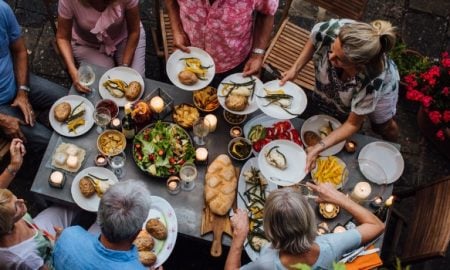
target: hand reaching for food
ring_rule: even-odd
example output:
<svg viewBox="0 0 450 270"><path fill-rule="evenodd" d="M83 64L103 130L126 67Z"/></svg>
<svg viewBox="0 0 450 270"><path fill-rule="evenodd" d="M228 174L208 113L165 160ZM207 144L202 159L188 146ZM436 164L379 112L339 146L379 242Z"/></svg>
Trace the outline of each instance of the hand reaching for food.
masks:
<svg viewBox="0 0 450 270"><path fill-rule="evenodd" d="M291 67L290 69L284 72L282 72L282 79L280 81L280 86L282 86L288 81L292 80L296 77L297 73L297 72L294 67Z"/></svg>
<svg viewBox="0 0 450 270"><path fill-rule="evenodd" d="M339 206L342 206L343 201L347 199L348 199L344 194L336 189L332 184L328 183L316 185L310 182L307 182L306 185L314 191L318 196L317 200L319 203L322 202L326 202L335 204Z"/></svg>
<svg viewBox="0 0 450 270"><path fill-rule="evenodd" d="M249 221L248 217L247 212L242 209L238 208L234 214L230 219L233 229L233 240L242 241L242 243L244 242L246 238L249 231Z"/></svg>

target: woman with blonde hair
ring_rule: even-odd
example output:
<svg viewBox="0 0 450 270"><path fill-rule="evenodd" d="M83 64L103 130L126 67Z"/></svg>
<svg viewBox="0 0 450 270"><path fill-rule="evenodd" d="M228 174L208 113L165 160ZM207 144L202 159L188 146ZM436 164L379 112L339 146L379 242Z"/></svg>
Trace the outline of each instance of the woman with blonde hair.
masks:
<svg viewBox="0 0 450 270"><path fill-rule="evenodd" d="M56 38L58 46L66 64L68 72L76 89L81 92L89 92L90 90L81 84L78 77L75 62L86 62L109 68L119 65L128 66L136 70L143 76L145 75L145 32L140 20L139 5L139 0L103 0L99 1L89 0L59 0L58 9L58 26Z"/></svg>
<svg viewBox="0 0 450 270"><path fill-rule="evenodd" d="M292 269L292 265L299 263L309 265L313 269L331 269L333 262L339 260L344 253L356 248L360 245L368 242L383 232L384 224L372 213L352 200L329 184L316 185L308 183L308 186L318 194L318 201L336 204L350 213L359 224L356 228L342 233L335 233L316 236L316 219L313 210L306 199L299 190L292 188L283 188L271 192L265 203L263 223L265 235L270 242L261 248L260 255L257 260L241 267L240 260L243 246L249 230L249 220L246 212L241 209L231 218L233 229L233 238L229 253L226 261L225 270L243 269L248 270Z"/></svg>
<svg viewBox="0 0 450 270"><path fill-rule="evenodd" d="M57 231L68 226L74 217L76 212L67 208L53 206L44 210L33 219L27 212L27 208L24 200L16 197L12 192L7 189L0 189L0 268L12 270L19 269L53 269L52 265L51 254Z"/></svg>
<svg viewBox="0 0 450 270"><path fill-rule="evenodd" d="M313 99L308 102L311 107L318 107L324 103L322 110L332 110L331 114L339 114L346 119L342 126L336 129L314 146L308 148L307 170L311 169L319 153L356 133L361 127L366 115L369 117L373 130L389 141L396 141L399 134L399 129L394 119L397 104L399 75L396 66L392 60L388 58L387 53L394 47L396 38L395 29L389 22L378 20L370 24L346 19L333 19L327 22L319 23L313 27L310 38L294 64L289 70L283 73L283 78L279 84L283 85L287 80L293 80L311 58L315 64L316 81Z"/></svg>

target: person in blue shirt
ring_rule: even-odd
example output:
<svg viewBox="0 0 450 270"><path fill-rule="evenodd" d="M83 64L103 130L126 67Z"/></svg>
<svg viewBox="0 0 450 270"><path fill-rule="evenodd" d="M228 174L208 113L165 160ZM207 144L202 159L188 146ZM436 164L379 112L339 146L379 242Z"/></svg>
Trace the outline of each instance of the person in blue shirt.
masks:
<svg viewBox="0 0 450 270"><path fill-rule="evenodd" d="M67 89L37 76L28 74L28 58L24 40L21 34L21 29L13 12L9 5L3 1L0 1L0 132L4 136L11 138L20 138L27 144L27 148L33 154L42 155L46 147L53 131L48 127L48 111L54 102L58 99L67 94Z"/></svg>
<svg viewBox="0 0 450 270"><path fill-rule="evenodd" d="M100 236L96 236L78 226L71 227L64 229L55 244L53 256L53 261L55 269L60 270L74 270L117 269L124 270L131 269L135 270L146 269L140 262L137 248L133 243L148 215L150 209L151 199L150 193L145 186L145 185L139 182L128 180L116 184L110 187L105 193L101 199L97 215L97 222L101 230Z"/></svg>

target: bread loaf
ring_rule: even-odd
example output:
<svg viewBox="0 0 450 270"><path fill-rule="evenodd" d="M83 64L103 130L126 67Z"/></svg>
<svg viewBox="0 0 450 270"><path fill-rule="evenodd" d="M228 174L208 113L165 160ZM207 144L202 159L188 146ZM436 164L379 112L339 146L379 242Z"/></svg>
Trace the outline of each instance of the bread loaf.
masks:
<svg viewBox="0 0 450 270"><path fill-rule="evenodd" d="M211 211L218 215L226 215L231 207L236 195L237 179L234 166L232 164L230 158L226 155L222 154L215 159L208 168L205 178L205 200Z"/></svg>

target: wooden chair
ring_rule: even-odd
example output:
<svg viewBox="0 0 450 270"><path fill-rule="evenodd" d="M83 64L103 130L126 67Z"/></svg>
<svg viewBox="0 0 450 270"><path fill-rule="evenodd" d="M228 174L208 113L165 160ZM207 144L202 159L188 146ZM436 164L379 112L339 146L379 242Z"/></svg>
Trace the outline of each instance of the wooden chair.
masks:
<svg viewBox="0 0 450 270"><path fill-rule="evenodd" d="M282 72L286 71L293 65L309 38L310 31L302 28L294 24L287 19L290 5L292 1L288 1L282 15L282 23L270 44L264 59L264 64L269 64ZM325 0L305 0L320 7L326 9L339 17L360 20L363 16L367 0L337 0L333 1ZM315 80L314 66L311 60L297 76L294 81L303 88L310 90L314 90Z"/></svg>
<svg viewBox="0 0 450 270"><path fill-rule="evenodd" d="M397 220L394 230L394 236L390 244L393 246L385 246L391 250L397 251L401 233L405 224L407 227L405 241L402 246L401 253L394 255L399 256L403 265L422 261L440 256L445 256L450 240L450 175L433 183L417 189L412 192L405 192L396 195L400 198L405 198L414 195L415 199L414 209L412 209L413 217L409 223L394 207L391 212L392 220ZM393 260L393 257L387 259Z"/></svg>

